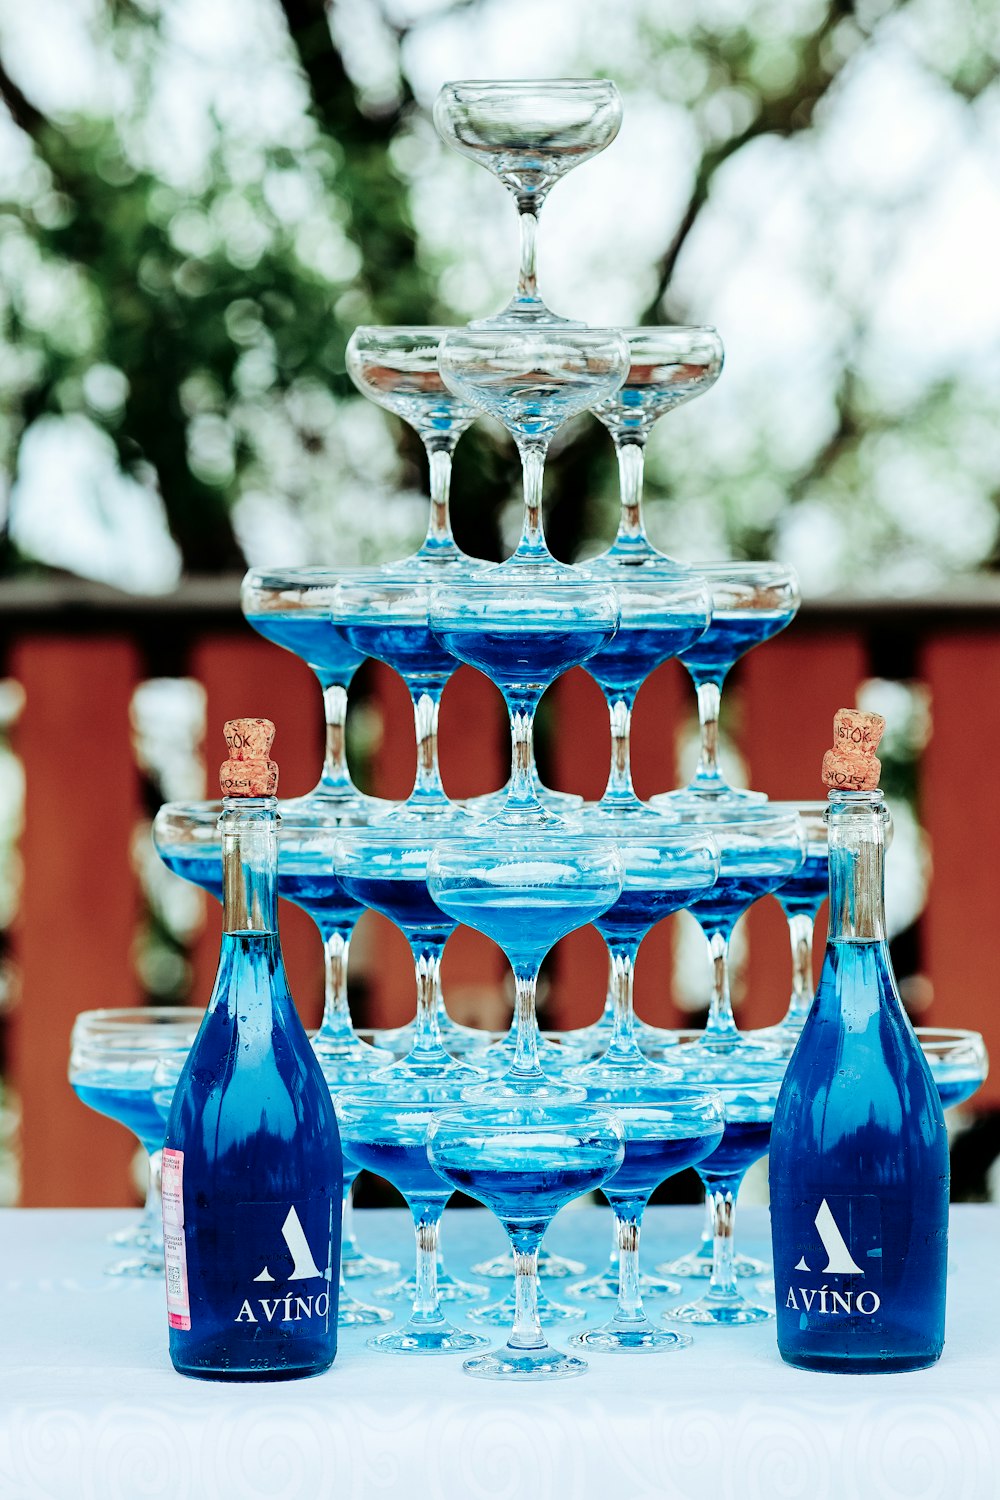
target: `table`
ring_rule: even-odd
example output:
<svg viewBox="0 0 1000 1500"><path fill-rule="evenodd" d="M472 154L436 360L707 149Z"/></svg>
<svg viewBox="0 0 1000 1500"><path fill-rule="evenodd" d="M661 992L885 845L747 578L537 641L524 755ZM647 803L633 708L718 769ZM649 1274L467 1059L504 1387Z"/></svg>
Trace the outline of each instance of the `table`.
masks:
<svg viewBox="0 0 1000 1500"><path fill-rule="evenodd" d="M526 1500L664 1500L756 1500L884 1500L979 1500L1000 1495L1000 1349L995 1273L1000 1208L962 1205L953 1210L948 1337L943 1361L931 1370L906 1375L845 1377L804 1374L781 1364L770 1324L731 1330L695 1330L695 1345L681 1352L589 1355L591 1371L581 1379L530 1387L472 1380L462 1373L460 1356L387 1356L365 1349L366 1330L343 1330L334 1369L317 1379L272 1385L217 1385L183 1379L168 1364L163 1287L108 1279L101 1270L113 1253L104 1237L127 1217L123 1211L8 1210L0 1213L0 1497L4 1500L306 1500ZM609 1247L609 1213L594 1206L564 1211L552 1229L550 1245L599 1267ZM453 1211L444 1220L448 1263L457 1271L504 1245L498 1226L483 1210ZM701 1225L696 1208L651 1209L642 1241L646 1265L690 1247ZM403 1212L381 1210L356 1215L361 1245L408 1262L413 1238ZM739 1241L750 1253L767 1251L767 1210L741 1210ZM374 1301L376 1283L361 1281L353 1288Z"/></svg>

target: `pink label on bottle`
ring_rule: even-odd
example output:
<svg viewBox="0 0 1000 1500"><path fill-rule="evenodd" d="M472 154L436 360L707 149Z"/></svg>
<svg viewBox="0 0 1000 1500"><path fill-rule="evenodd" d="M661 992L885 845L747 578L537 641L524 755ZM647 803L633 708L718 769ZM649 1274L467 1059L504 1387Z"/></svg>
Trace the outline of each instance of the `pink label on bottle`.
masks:
<svg viewBox="0 0 1000 1500"><path fill-rule="evenodd" d="M183 1179L183 1152L165 1148L162 1153L161 1187L168 1323L171 1328L190 1331L191 1325L184 1228Z"/></svg>

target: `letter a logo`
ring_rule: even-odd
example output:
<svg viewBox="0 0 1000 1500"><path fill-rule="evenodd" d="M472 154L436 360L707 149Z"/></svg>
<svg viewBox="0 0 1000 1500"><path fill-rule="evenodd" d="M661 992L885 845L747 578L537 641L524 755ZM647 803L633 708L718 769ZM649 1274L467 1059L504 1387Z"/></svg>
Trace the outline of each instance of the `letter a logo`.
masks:
<svg viewBox="0 0 1000 1500"><path fill-rule="evenodd" d="M282 1235L293 1262L293 1268L288 1280L294 1280L320 1277L324 1274L317 1267L296 1211L293 1205L289 1211L282 1227ZM261 1273L254 1278L255 1282L273 1282L275 1279L266 1265Z"/></svg>
<svg viewBox="0 0 1000 1500"><path fill-rule="evenodd" d="M863 1269L857 1265L836 1222L826 1199L823 1199L814 1222L827 1257L827 1264L821 1274L864 1274ZM803 1254L795 1269L806 1271L810 1270Z"/></svg>

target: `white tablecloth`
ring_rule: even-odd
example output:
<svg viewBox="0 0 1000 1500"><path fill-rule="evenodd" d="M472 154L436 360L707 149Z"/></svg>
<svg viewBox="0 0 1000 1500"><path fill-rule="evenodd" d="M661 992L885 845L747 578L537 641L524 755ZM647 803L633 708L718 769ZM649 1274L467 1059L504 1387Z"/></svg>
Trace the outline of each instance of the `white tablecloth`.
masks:
<svg viewBox="0 0 1000 1500"><path fill-rule="evenodd" d="M587 1355L592 1369L581 1379L530 1386L473 1380L462 1374L461 1356L390 1356L365 1349L366 1330L342 1330L334 1369L317 1379L270 1385L221 1385L184 1380L168 1364L163 1289L158 1283L118 1282L101 1274L112 1252L104 1236L126 1218L121 1211L7 1211L0 1214L0 1500L209 1500L232 1496L288 1500L527 1500L643 1500L647 1497L790 1500L979 1500L1000 1495L1000 1354L996 1282L999 1208L963 1206L953 1211L947 1343L942 1363L930 1371L894 1376L842 1377L804 1374L781 1364L771 1323L733 1330L695 1330L695 1345L681 1352ZM447 1259L455 1271L502 1247L502 1234L486 1212L453 1210L445 1219ZM600 1265L608 1247L607 1210L565 1211L552 1230L551 1246ZM689 1247L701 1224L698 1210L651 1210L642 1246L645 1265ZM358 1237L366 1248L410 1259L413 1235L402 1212L358 1213ZM745 1250L767 1252L767 1211L742 1211L738 1237ZM359 1280L352 1289L376 1301L375 1284ZM589 1321L603 1321L611 1306L604 1303Z"/></svg>

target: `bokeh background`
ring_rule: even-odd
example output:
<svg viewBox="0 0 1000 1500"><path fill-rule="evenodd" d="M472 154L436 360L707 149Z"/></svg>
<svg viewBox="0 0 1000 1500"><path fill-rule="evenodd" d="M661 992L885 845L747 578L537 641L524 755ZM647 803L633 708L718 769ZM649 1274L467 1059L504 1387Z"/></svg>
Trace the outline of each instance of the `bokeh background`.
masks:
<svg viewBox="0 0 1000 1500"><path fill-rule="evenodd" d="M833 712L839 661L862 703L887 714L886 775L898 830L890 866L890 918L905 997L913 1015L951 1025L989 1020L990 848L1000 829L990 790L1000 597L995 586L1000 508L1000 11L987 0L695 0L680 9L645 0L41 0L0 7L0 637L0 902L4 1077L0 1198L68 1202L78 1171L65 1157L76 1102L57 1103L72 1010L105 1001L205 999L216 927L198 895L161 872L148 842L148 817L162 798L202 794L232 697L265 682L297 726L281 738L289 792L315 781L320 742L319 695L273 647L252 655L236 607L245 565L391 559L415 546L425 527L425 464L414 434L357 395L345 374L344 346L357 322L461 322L506 302L517 269L516 215L500 184L437 140L429 108L448 77L613 76L626 101L619 140L554 190L541 218L540 288L555 310L599 323L712 322L726 341L726 371L714 391L662 421L648 446L646 518L655 543L683 559L777 556L798 568L806 601L781 689L740 676L725 713L730 774L796 796L818 788L782 783L779 739L765 764L747 737L777 707L793 744L799 716L814 760L816 678ZM560 433L546 473L546 526L554 552L570 560L606 546L618 511L613 452L604 429L587 417ZM459 444L453 491L455 533L468 552L501 558L520 519L517 456L504 432L482 421ZM399 687L368 671L353 696L350 754L360 780L403 794L412 742ZM54 796L52 740L83 719L102 721L119 782L110 800L98 775ZM998 1137L989 1089L955 1127L958 1190L986 1195ZM706 992L697 937L680 922L663 956L671 1017L698 1014ZM675 682L659 741L658 790L690 767L693 702ZM290 917L307 1009L318 1004L318 943ZM554 778L571 777L553 708L540 752ZM374 939L361 936L353 988L364 1015ZM768 1018L784 1009L786 975L779 971ZM599 992L553 1001L596 1012ZM102 765L98 731L91 724L87 764ZM468 968L467 1004L489 1006ZM595 713L574 688L573 713Z"/></svg>

